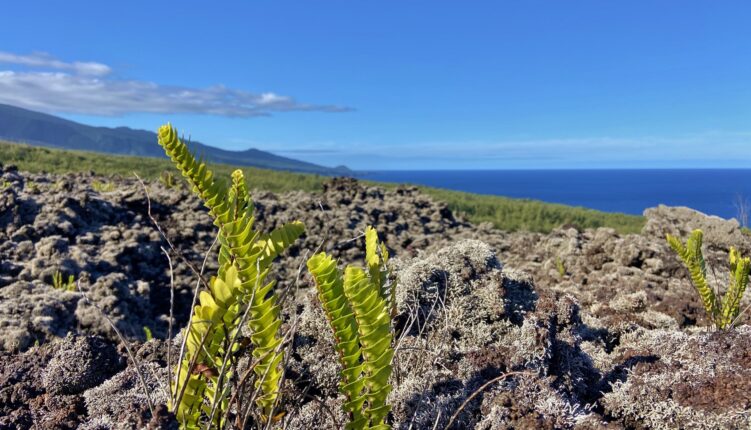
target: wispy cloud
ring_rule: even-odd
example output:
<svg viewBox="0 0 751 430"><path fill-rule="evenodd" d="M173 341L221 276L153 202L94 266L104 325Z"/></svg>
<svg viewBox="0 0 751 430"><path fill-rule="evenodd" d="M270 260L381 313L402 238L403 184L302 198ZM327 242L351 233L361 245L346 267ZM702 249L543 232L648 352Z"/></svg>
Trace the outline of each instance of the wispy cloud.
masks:
<svg viewBox="0 0 751 430"><path fill-rule="evenodd" d="M303 111L339 112L352 110L343 106L310 104L299 102L292 97L280 95L271 92L255 93L218 85L206 88L193 88L160 84L148 81L112 78L112 69L104 64L93 62L64 62L46 54L18 55L0 51L0 62L8 65L23 66L22 70L8 68L0 71L0 102L36 110L61 113L114 116L131 113L181 113L239 117L266 116L276 112Z"/></svg>
<svg viewBox="0 0 751 430"><path fill-rule="evenodd" d="M20 65L29 67L62 70L70 71L77 74L93 76L103 76L111 73L111 68L107 65L95 62L74 62L70 63L59 60L46 53L35 53L28 55L21 55L0 51L0 63Z"/></svg>

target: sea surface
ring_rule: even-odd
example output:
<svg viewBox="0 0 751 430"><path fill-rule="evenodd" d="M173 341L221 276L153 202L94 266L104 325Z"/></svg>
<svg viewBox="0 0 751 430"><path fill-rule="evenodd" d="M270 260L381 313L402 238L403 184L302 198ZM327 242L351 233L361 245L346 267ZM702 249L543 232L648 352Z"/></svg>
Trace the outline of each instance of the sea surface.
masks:
<svg viewBox="0 0 751 430"><path fill-rule="evenodd" d="M525 198L590 208L611 212L620 212L630 214L642 214L644 209L661 204L676 206L687 206L708 214L728 218L738 217L738 199L751 202L751 169L701 169L629 170L501 170L447 171L384 171L362 172L357 177L377 181L415 184L482 194L490 194L518 198Z"/></svg>

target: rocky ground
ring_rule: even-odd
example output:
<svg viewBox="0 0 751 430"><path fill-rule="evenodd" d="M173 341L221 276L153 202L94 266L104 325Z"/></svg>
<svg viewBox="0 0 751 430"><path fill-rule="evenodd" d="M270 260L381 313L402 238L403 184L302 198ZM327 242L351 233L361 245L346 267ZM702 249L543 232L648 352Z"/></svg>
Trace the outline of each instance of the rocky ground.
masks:
<svg viewBox="0 0 751 430"><path fill-rule="evenodd" d="M487 225L474 226L411 187L387 191L348 180L330 181L323 193L254 194L258 227L265 231L297 218L305 223L308 232L282 257L272 276L279 280L278 289L290 292L284 311L287 321L297 320L287 367L287 428L339 428L344 421L337 392L338 370L329 330L304 269L304 260L320 248L348 263L362 261L364 226L374 224L392 253L399 284L396 326L399 342L394 365L391 422L395 428L603 428L751 428L751 331L748 314L731 333L711 333L685 270L663 241L666 232L685 236L693 227L705 230L705 252L713 284L722 285L727 278L727 251L731 245L751 253L751 240L735 222L708 217L686 208L657 207L646 212L648 222L640 235L620 235L611 229L583 230L571 225L547 234L499 232ZM175 424L166 408L167 341L171 288L168 254L174 267L174 327L186 322L196 280L192 270L216 271L213 226L200 201L183 186L167 188L157 180L142 187L139 181L82 175L25 174L7 165L1 173L0 207L0 428L174 428ZM104 315L119 328L141 363L155 410L152 417L134 368ZM91 303L78 292L54 288L53 276L59 272L65 281L71 274ZM163 241L148 214L152 215L175 248ZM158 338L145 342L145 326Z"/></svg>

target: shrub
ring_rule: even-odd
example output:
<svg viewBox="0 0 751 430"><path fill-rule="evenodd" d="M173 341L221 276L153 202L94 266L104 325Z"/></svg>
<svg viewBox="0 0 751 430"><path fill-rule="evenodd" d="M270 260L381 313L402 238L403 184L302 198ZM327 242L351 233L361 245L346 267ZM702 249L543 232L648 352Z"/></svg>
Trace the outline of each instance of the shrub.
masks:
<svg viewBox="0 0 751 430"><path fill-rule="evenodd" d="M731 247L729 254L730 272L729 286L722 297L716 294L708 284L706 276L706 266L702 251L703 232L697 229L692 232L685 245L675 236L667 235L667 240L672 249L677 253L689 271L692 282L702 300L706 312L713 325L718 329L722 330L732 328L740 313L740 303L748 283L751 269L751 260L747 257L742 257L736 249Z"/></svg>

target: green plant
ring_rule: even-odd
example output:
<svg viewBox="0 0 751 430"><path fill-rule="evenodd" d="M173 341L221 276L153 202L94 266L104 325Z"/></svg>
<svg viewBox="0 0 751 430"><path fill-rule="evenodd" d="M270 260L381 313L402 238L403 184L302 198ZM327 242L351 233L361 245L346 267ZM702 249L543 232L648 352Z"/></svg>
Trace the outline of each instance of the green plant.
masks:
<svg viewBox="0 0 751 430"><path fill-rule="evenodd" d="M2 183L2 189L7 189L12 187L12 182L8 181L9 180L4 180Z"/></svg>
<svg viewBox="0 0 751 430"><path fill-rule="evenodd" d="M166 188L170 189L176 186L177 182L172 172L167 171L163 171L159 176L159 180L165 187Z"/></svg>
<svg viewBox="0 0 751 430"><path fill-rule="evenodd" d="M158 142L207 207L218 230L218 240L220 244L218 273L199 294L199 305L195 307L185 335L185 352L176 370L172 407L178 420L184 428L198 428L204 419L209 426L221 427L229 408L230 382L235 371L231 355L239 349L238 339L241 325L246 321L250 329L253 361L252 369L255 374L256 403L264 420L272 418L279 396L283 356L282 339L279 335L281 323L280 310L274 290L275 283L265 281L273 260L304 232L303 224L297 221L287 224L268 234L261 234L253 229L253 206L248 194L243 171L234 170L229 188L217 180L204 162L196 160L170 124L159 128Z"/></svg>
<svg viewBox="0 0 751 430"><path fill-rule="evenodd" d="M706 276L706 266L702 251L703 232L697 229L692 232L685 245L677 237L667 234L667 240L672 249L676 252L689 271L692 282L700 297L706 312L712 323L720 330L732 327L740 313L740 303L748 283L751 270L751 259L743 256L732 246L729 253L730 273L729 287L721 297L709 286Z"/></svg>
<svg viewBox="0 0 751 430"><path fill-rule="evenodd" d="M53 286L55 289L67 291L75 291L76 288L74 275L69 275L65 281L62 274L59 270L54 273L52 278L53 280Z"/></svg>
<svg viewBox="0 0 751 430"><path fill-rule="evenodd" d="M96 191L100 193L104 193L111 192L115 190L115 184L111 182L104 182L96 180L94 180L91 184L92 188Z"/></svg>
<svg viewBox="0 0 751 430"><path fill-rule="evenodd" d="M144 335L147 342L153 339L153 335L151 330L149 327L145 326L143 326Z"/></svg>
<svg viewBox="0 0 751 430"><path fill-rule="evenodd" d="M387 429L391 427L384 422L390 408L385 401L392 388L388 381L392 371L391 362L394 354L391 320L394 303L395 283L388 284L389 274L386 267L388 253L384 244L379 244L377 234L371 226L366 229L366 255L367 271L355 266L347 266L343 277L335 260L325 253L319 253L308 259L307 266L315 281L318 296L336 340L336 348L342 368L339 390L346 398L343 408L351 417L346 429Z"/></svg>
<svg viewBox="0 0 751 430"><path fill-rule="evenodd" d="M563 260L559 257L556 257L556 267L559 274L561 278L565 277L567 273Z"/></svg>
<svg viewBox="0 0 751 430"><path fill-rule="evenodd" d="M40 189L38 185L33 181L31 180L27 180L25 184L25 186L31 194L38 194L40 193Z"/></svg>

